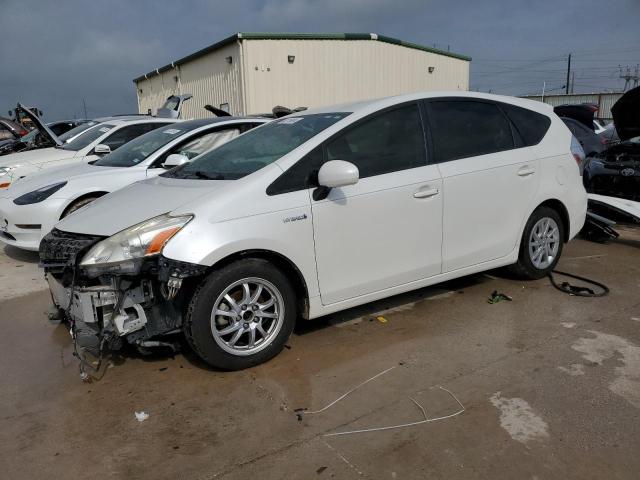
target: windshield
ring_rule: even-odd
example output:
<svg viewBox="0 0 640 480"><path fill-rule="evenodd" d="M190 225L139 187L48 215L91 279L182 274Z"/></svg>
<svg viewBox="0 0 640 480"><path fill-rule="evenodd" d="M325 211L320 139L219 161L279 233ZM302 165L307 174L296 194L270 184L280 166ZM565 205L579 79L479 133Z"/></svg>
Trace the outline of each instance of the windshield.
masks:
<svg viewBox="0 0 640 480"><path fill-rule="evenodd" d="M91 120L90 122L86 122L73 128L66 132L58 136L59 140L66 144L70 139L92 127L99 123Z"/></svg>
<svg viewBox="0 0 640 480"><path fill-rule="evenodd" d="M201 124L190 128L183 126L157 129L135 139L95 162L94 165L100 166L117 167L129 167L134 166L142 162L160 148L179 137L192 130L201 126Z"/></svg>
<svg viewBox="0 0 640 480"><path fill-rule="evenodd" d="M84 148L115 127L113 124L99 124L97 125L94 123L93 127L86 128L85 131L75 138L68 140L61 146L57 147L62 149L69 150L78 151ZM64 136L73 131L88 124L84 124L71 130L66 134L59 137L62 141Z"/></svg>
<svg viewBox="0 0 640 480"><path fill-rule="evenodd" d="M235 180L250 174L272 163L293 150L338 121L346 117L350 113L339 113L313 114L293 117L288 117L268 123L256 129L250 131L214 150L202 154L189 163L165 173L161 176L176 178L189 178L219 180Z"/></svg>
<svg viewBox="0 0 640 480"><path fill-rule="evenodd" d="M176 110L179 103L179 98L175 96L172 96L167 99L165 103L162 107L163 108L171 110Z"/></svg>

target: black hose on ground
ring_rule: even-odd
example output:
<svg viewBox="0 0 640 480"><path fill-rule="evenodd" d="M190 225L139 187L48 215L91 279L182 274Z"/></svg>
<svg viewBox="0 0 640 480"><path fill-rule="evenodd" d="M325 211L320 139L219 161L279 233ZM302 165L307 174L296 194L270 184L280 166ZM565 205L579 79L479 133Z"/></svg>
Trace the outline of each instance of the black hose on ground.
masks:
<svg viewBox="0 0 640 480"><path fill-rule="evenodd" d="M551 284L558 290L573 296L590 297L603 297L609 294L610 290L606 285L587 278L564 272L554 270L548 274ZM559 286L556 282L553 276L553 273L578 280L597 287L602 291L596 292L590 288L571 285L569 282L562 282Z"/></svg>

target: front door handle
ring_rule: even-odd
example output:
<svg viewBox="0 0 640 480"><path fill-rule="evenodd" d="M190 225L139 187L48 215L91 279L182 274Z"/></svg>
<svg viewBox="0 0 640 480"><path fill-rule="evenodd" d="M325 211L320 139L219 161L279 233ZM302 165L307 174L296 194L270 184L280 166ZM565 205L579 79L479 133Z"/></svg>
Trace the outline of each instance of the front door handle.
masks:
<svg viewBox="0 0 640 480"><path fill-rule="evenodd" d="M427 198L432 197L438 194L439 192L440 191L436 188L428 188L424 189L420 189L418 190L413 194L414 198Z"/></svg>
<svg viewBox="0 0 640 480"><path fill-rule="evenodd" d="M535 173L535 169L533 167L527 166L522 166L517 172L518 176L522 177L531 175Z"/></svg>

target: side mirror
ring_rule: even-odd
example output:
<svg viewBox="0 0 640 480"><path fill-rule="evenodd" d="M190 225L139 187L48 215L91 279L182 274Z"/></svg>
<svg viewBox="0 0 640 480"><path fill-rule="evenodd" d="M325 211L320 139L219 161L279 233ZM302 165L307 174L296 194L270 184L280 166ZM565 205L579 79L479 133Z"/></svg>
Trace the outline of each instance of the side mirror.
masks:
<svg viewBox="0 0 640 480"><path fill-rule="evenodd" d="M187 156L180 154L170 154L166 159L162 165L163 168L170 169L184 164L189 162L189 158Z"/></svg>
<svg viewBox="0 0 640 480"><path fill-rule="evenodd" d="M318 173L318 183L321 187L334 188L356 184L359 180L359 170L355 165L349 162L340 160L331 160L322 165Z"/></svg>
<svg viewBox="0 0 640 480"><path fill-rule="evenodd" d="M100 144L94 148L94 154L99 155L106 155L110 153L111 153L111 149L108 145Z"/></svg>
<svg viewBox="0 0 640 480"><path fill-rule="evenodd" d="M322 165L318 173L318 181L319 187L314 190L312 196L315 201L319 201L327 198L331 189L356 184L359 180L359 170L355 165L349 162L340 160L331 160Z"/></svg>

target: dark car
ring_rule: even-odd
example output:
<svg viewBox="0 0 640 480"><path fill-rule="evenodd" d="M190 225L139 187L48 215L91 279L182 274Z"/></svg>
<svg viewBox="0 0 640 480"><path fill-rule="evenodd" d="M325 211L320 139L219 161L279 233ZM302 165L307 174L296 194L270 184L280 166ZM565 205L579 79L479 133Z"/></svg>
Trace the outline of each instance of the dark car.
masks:
<svg viewBox="0 0 640 480"><path fill-rule="evenodd" d="M47 125L55 135L60 136L70 130L83 123L87 122L89 120L78 120L77 119L73 120L57 121L55 122L47 123Z"/></svg>
<svg viewBox="0 0 640 480"><path fill-rule="evenodd" d="M40 117L36 115L27 108L19 104L19 106L26 116L31 115L30 119L35 128L28 132L21 126L20 126L26 133L21 136L3 141L0 141L0 155L5 155L30 150L42 148L52 147L62 143L58 137L78 126L88 121L86 120L70 120L54 122L45 124Z"/></svg>
<svg viewBox="0 0 640 480"><path fill-rule="evenodd" d="M616 131L620 139L620 142L608 143L603 151L586 159L583 168L583 179L586 190L591 193L627 199L640 202L640 87L636 87L623 95L614 105L611 109Z"/></svg>
<svg viewBox="0 0 640 480"><path fill-rule="evenodd" d="M21 125L10 119L2 117L0 117L0 141L10 140L14 140L19 138L28 133L28 130Z"/></svg>
<svg viewBox="0 0 640 480"><path fill-rule="evenodd" d="M581 145L584 151L586 156L588 156L602 152L604 150L605 146L602 138L596 134L593 130L589 128L582 123L572 118L565 117L561 117L561 119L566 125Z"/></svg>

